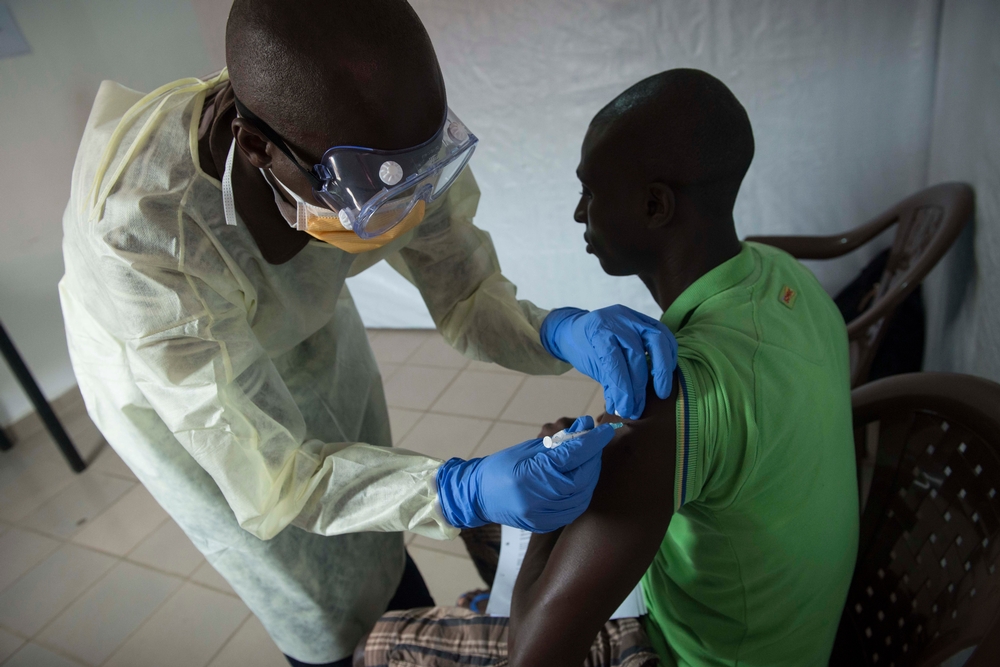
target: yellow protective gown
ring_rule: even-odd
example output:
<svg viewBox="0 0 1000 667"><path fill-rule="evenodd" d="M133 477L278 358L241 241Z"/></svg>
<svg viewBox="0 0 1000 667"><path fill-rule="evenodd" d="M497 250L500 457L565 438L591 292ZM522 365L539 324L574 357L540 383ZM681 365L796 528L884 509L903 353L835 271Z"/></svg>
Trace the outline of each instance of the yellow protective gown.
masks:
<svg viewBox="0 0 1000 667"><path fill-rule="evenodd" d="M304 662L323 663L346 657L384 609L400 580L404 561L403 529L442 539L456 536L436 506L436 459L393 448L380 375L344 279L384 258L418 287L444 339L467 356L534 373L560 373L569 368L543 350L537 333L546 312L516 297L515 287L503 277L488 234L471 225L480 193L468 169L417 228L377 251L356 256L315 240L286 264L268 264L244 225L226 226L220 184L198 165L197 130L205 94L226 79L225 71L213 79L177 81L146 96L106 81L99 90L74 167L71 196L64 218L65 275L59 286L72 363L89 412L109 443L260 619L282 651Z"/></svg>

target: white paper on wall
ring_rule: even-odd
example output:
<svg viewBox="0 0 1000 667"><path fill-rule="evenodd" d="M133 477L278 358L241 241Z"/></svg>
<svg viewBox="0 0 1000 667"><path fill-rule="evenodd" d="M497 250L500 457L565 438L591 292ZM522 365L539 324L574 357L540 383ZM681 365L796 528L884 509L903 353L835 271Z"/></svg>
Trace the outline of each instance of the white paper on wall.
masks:
<svg viewBox="0 0 1000 667"><path fill-rule="evenodd" d="M530 532L502 525L501 538L501 550L496 573L486 611L487 615L506 617L510 615L513 588L528 548L531 536ZM608 619L636 618L648 614L641 586L637 585Z"/></svg>

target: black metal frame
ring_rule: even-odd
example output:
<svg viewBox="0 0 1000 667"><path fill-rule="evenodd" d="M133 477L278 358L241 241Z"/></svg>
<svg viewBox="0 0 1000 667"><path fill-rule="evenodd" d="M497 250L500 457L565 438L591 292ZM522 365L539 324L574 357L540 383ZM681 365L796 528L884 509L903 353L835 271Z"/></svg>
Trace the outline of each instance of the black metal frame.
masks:
<svg viewBox="0 0 1000 667"><path fill-rule="evenodd" d="M79 474L87 467L85 463L31 374L0 321L0 350L9 366L37 411L45 426L65 457L71 468ZM6 450L13 446L0 428L0 449Z"/></svg>

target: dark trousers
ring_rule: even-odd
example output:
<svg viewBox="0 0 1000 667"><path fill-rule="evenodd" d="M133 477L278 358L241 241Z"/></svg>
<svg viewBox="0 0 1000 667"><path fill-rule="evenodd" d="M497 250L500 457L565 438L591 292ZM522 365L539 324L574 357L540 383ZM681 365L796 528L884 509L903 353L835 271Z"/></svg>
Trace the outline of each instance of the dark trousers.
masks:
<svg viewBox="0 0 1000 667"><path fill-rule="evenodd" d="M415 563L407 552L403 576L398 588L389 602L386 611L402 610L434 606L435 603ZM348 657L334 662L318 665L311 663L304 663L285 655L286 659L292 667L352 667L353 657Z"/></svg>

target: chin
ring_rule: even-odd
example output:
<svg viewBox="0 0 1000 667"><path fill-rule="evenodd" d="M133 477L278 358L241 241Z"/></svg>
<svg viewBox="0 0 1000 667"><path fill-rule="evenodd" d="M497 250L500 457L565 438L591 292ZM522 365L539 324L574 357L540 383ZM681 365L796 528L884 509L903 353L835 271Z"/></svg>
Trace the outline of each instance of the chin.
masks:
<svg viewBox="0 0 1000 667"><path fill-rule="evenodd" d="M621 262L617 262L612 259L606 257L599 254L595 253L600 263L602 269L607 275L619 277L633 275L635 272L629 267L624 266Z"/></svg>

